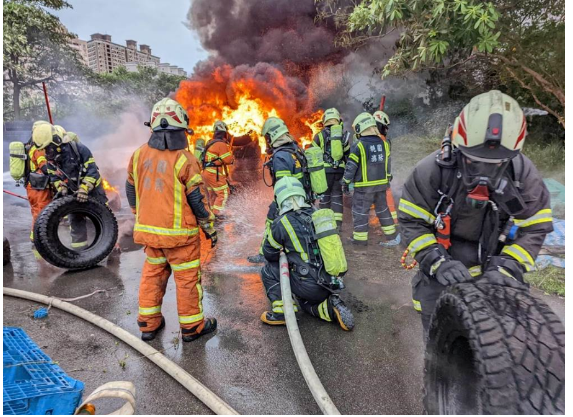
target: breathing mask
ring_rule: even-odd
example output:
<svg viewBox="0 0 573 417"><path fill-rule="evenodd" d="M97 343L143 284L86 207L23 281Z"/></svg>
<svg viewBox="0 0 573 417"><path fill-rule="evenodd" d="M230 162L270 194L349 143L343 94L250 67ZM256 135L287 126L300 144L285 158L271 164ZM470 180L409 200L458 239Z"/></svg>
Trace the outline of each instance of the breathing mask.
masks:
<svg viewBox="0 0 573 417"><path fill-rule="evenodd" d="M462 152L458 153L461 163L462 179L468 192L467 201L470 206L479 209L485 207L490 199L490 193L497 190L510 162L510 159L487 159L468 155Z"/></svg>

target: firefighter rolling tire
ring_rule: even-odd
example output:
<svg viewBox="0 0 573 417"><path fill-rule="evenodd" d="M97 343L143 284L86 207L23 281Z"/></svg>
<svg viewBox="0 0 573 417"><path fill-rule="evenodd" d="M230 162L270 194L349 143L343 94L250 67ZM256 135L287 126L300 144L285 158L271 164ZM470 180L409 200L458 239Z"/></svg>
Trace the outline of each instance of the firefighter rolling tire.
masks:
<svg viewBox="0 0 573 417"><path fill-rule="evenodd" d="M432 316L426 349L424 385L425 394L424 403L427 414L563 414L565 410L565 332L563 324L545 303L532 296L527 289L516 289L500 285L467 283L454 285L443 292Z"/></svg>
<svg viewBox="0 0 573 417"><path fill-rule="evenodd" d="M41 256L52 265L62 268L72 270L87 269L95 266L110 254L117 242L118 236L118 226L116 218L106 204L92 198L83 203L78 202L74 196L68 196L53 201L41 212L34 226L35 246ZM83 215L91 221L94 227L95 233L94 239L89 246L79 251L68 248L59 239L58 232L60 220L71 213Z"/></svg>

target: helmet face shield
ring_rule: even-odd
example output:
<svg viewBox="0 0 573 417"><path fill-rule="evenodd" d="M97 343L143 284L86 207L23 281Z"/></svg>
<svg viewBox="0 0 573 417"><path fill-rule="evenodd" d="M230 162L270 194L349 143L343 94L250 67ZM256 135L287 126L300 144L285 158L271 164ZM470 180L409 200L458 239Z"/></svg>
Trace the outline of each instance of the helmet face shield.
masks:
<svg viewBox="0 0 573 417"><path fill-rule="evenodd" d="M489 160L470 156L461 152L460 155L462 171L462 178L468 190L474 188L480 184L485 185L492 191L497 189L503 176L506 171L511 159L499 159Z"/></svg>

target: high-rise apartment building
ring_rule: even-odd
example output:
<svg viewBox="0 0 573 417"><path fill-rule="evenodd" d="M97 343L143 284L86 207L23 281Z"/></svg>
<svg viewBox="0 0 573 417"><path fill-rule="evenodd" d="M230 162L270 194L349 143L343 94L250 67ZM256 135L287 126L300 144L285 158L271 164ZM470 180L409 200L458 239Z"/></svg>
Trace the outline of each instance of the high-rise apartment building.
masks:
<svg viewBox="0 0 573 417"><path fill-rule="evenodd" d="M110 73L117 68L133 62L140 63L151 63L156 66L160 63L160 58L151 54L151 48L147 45L140 45L140 49L137 51L137 42L133 40L126 41L126 46L121 45L111 42L111 35L95 33L91 35L91 40L87 42L88 58L88 65L94 72L103 73Z"/></svg>

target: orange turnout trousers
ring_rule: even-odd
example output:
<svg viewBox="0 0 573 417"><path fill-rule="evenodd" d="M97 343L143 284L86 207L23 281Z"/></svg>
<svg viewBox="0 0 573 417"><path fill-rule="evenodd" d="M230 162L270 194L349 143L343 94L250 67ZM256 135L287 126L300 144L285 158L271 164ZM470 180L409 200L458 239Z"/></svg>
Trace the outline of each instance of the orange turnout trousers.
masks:
<svg viewBox="0 0 573 417"><path fill-rule="evenodd" d="M207 144L205 155L205 161L207 165L203 172L203 178L206 184L209 195L211 208L215 215L220 215L225 209L229 194L228 175L228 166L234 162L233 156L228 144L222 140L216 139Z"/></svg>
<svg viewBox="0 0 573 417"><path fill-rule="evenodd" d="M202 303L203 293L200 278L200 239L198 235L190 245L172 248L154 248L147 246L145 250L146 258L142 273L139 292L139 309L138 324L141 332L151 332L160 326L162 316L161 311L162 302L171 272L173 272L176 287L177 307L180 325L183 334L192 334L203 331L204 319Z"/></svg>
<svg viewBox="0 0 573 417"><path fill-rule="evenodd" d="M34 241L33 229L37 218L40 213L52 200L52 190L48 187L42 190L33 189L29 182L26 186L26 190L31 210L32 218L32 227L30 235L30 240ZM47 175L47 171L46 167L47 161L44 150L38 150L34 144L28 152L28 160L30 172L32 172Z"/></svg>

